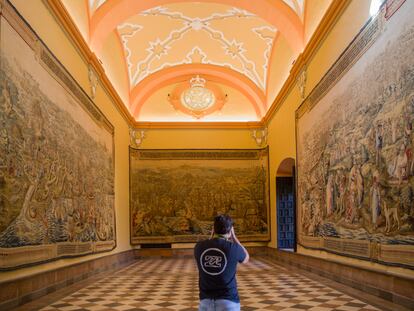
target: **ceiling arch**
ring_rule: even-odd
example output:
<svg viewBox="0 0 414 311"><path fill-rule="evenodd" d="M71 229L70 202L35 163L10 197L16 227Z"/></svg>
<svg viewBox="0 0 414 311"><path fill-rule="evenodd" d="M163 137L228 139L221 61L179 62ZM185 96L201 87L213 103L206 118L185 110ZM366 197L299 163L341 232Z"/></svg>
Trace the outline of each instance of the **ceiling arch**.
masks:
<svg viewBox="0 0 414 311"><path fill-rule="evenodd" d="M203 0L202 3L215 3L224 4L246 10L260 17L278 29L288 42L293 51L297 54L302 51L304 42L303 35L304 34L302 21L292 8L282 0ZM102 45L107 36L120 24L132 16L138 13L151 8L167 4L178 3L194 2L194 0L147 0L143 1L129 0L108 0L101 4L90 18L90 45L95 52L99 52Z"/></svg>
<svg viewBox="0 0 414 311"><path fill-rule="evenodd" d="M249 121L254 122L262 120L281 88L299 55L303 50L306 38L312 35L314 27L330 6L330 0L310 5L308 0L80 0L76 2L65 0L55 0L68 8L67 12L77 28L84 30L88 45L102 65L103 73L122 97L122 101L130 116L138 122L193 122L192 115L181 115L179 110L170 103L172 99L178 99L176 104L186 106L181 101L181 96L174 96L174 90L180 85L188 91L194 86L188 81L198 74L208 81L204 85L206 89L214 85L226 95L222 107L214 113L200 115L196 121L205 122L215 121L222 122Z"/></svg>
<svg viewBox="0 0 414 311"><path fill-rule="evenodd" d="M188 80L196 75L201 76L209 81L216 82L229 86L237 90L247 98L253 107L256 113L256 117L259 121L263 117L267 109L265 95L252 81L242 74L229 68L224 68L220 66L205 64L185 64L163 69L152 74L147 77L132 89L130 99L130 110L135 119L139 121L140 110L150 96L159 89L167 85Z"/></svg>
<svg viewBox="0 0 414 311"><path fill-rule="evenodd" d="M191 3L181 3L152 8L133 16L116 27L116 32L124 52L131 89L149 75L164 68L189 63L199 63L217 65L224 67L229 67L245 75L263 90L267 89L267 81L271 51L275 37L279 35L278 30L259 17L246 11L220 4L199 3L196 7Z"/></svg>

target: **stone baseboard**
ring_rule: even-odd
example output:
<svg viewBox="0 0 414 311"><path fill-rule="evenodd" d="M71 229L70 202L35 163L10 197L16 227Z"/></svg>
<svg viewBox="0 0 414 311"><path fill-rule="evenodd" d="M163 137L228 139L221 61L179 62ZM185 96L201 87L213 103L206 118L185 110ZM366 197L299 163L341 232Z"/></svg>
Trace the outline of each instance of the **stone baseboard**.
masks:
<svg viewBox="0 0 414 311"><path fill-rule="evenodd" d="M177 248L178 249L170 248L143 248L141 249L134 249L135 258L155 257L158 258L167 258L194 257L194 248L187 248L183 249ZM250 255L267 255L267 247L259 246L254 246L252 247L246 247Z"/></svg>
<svg viewBox="0 0 414 311"><path fill-rule="evenodd" d="M316 274L359 290L367 293L406 307L414 311L414 280L410 278L385 273L364 268L356 267L352 265L336 262L291 252L286 252L271 248L267 248L266 255L274 261L287 264Z"/></svg>
<svg viewBox="0 0 414 311"><path fill-rule="evenodd" d="M128 264L134 260L134 254L132 250L127 251L90 260L80 263L74 264L48 271L38 273L34 275L0 283L0 310L8 310L23 304L34 300L40 297L72 284L88 278L98 273L119 268Z"/></svg>

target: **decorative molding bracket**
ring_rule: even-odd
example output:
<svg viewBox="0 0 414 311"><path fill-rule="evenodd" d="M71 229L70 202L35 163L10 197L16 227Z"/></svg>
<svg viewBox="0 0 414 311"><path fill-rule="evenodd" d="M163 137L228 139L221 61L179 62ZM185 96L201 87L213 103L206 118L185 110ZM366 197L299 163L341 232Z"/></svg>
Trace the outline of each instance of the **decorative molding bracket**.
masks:
<svg viewBox="0 0 414 311"><path fill-rule="evenodd" d="M303 100L305 99L306 86L307 76L307 71L305 66L298 75L297 78L297 85L299 89L302 101Z"/></svg>
<svg viewBox="0 0 414 311"><path fill-rule="evenodd" d="M89 78L91 96L92 100L94 100L96 96L96 92L98 83L98 77L91 63L88 66L88 80Z"/></svg>
<svg viewBox="0 0 414 311"><path fill-rule="evenodd" d="M35 57L38 62L42 61L41 60L41 56L43 48L42 42L38 39L35 39L33 48L35 53Z"/></svg>
<svg viewBox="0 0 414 311"><path fill-rule="evenodd" d="M143 141L146 136L145 134L146 130L142 129L136 129L131 127L130 130L130 143L131 147L136 148L138 149L141 145Z"/></svg>
<svg viewBox="0 0 414 311"><path fill-rule="evenodd" d="M257 129L252 129L251 132L251 136L255 141L258 147L262 147L267 145L267 141L268 131L267 127L263 127L265 128Z"/></svg>

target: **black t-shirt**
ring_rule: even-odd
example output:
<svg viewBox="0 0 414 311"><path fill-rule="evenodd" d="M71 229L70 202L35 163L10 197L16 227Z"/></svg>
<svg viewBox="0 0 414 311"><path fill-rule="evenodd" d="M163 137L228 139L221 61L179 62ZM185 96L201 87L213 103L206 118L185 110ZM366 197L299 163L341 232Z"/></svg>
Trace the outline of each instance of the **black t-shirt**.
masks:
<svg viewBox="0 0 414 311"><path fill-rule="evenodd" d="M246 255L243 249L239 244L231 242L221 238L216 238L199 242L195 245L194 253L199 272L199 278L200 300L205 299L226 299L236 302L240 302L237 289L236 276L237 263L244 261Z"/></svg>

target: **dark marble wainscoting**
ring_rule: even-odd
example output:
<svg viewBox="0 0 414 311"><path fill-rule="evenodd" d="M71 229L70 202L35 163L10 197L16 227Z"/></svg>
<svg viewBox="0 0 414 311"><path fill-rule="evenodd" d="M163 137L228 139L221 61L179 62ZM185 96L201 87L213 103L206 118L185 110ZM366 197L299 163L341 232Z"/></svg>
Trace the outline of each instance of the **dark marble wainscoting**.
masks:
<svg viewBox="0 0 414 311"><path fill-rule="evenodd" d="M186 257L194 257L194 252L193 248L185 248L181 249L177 248L141 248L139 249L134 249L134 253L136 258L143 258L148 257L163 258ZM248 251L251 256L260 255L266 255L267 251L267 247L263 246L256 246L254 247L247 247Z"/></svg>
<svg viewBox="0 0 414 311"><path fill-rule="evenodd" d="M414 279L394 274L378 271L372 269L357 267L353 265L314 257L291 252L286 252L271 248L267 248L266 255L273 260L279 263L296 267L313 273L367 293L409 308L414 311Z"/></svg>
<svg viewBox="0 0 414 311"><path fill-rule="evenodd" d="M94 258L80 263L73 264L55 269L34 274L26 277L22 277L8 281L0 282L0 310L7 310L28 302L77 282L88 278L98 273L111 270L116 269L129 264L135 259L133 250L127 251L98 258Z"/></svg>

